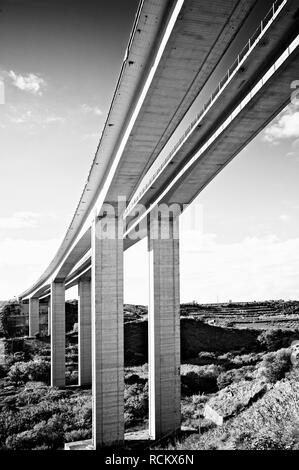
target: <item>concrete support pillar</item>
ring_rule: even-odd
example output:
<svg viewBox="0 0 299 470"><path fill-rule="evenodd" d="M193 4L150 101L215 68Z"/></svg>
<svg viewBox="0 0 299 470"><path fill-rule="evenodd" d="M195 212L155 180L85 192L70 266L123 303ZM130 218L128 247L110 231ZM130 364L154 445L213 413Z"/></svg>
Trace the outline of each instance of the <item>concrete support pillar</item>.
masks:
<svg viewBox="0 0 299 470"><path fill-rule="evenodd" d="M29 336L33 338L34 335L39 333L39 299L37 298L30 298L29 301Z"/></svg>
<svg viewBox="0 0 299 470"><path fill-rule="evenodd" d="M79 300L78 305L78 381L80 386L93 383L92 382L91 347L91 281L87 279L80 279L78 286L78 296Z"/></svg>
<svg viewBox="0 0 299 470"><path fill-rule="evenodd" d="M51 386L65 386L65 286L64 282L53 282L51 285Z"/></svg>
<svg viewBox="0 0 299 470"><path fill-rule="evenodd" d="M181 420L180 405L181 392L180 373L180 308L179 285L179 225L178 217L161 218L157 212L151 215L148 233L149 270L149 288L150 292L149 301L148 327L149 361L149 431L151 440L174 433L180 429Z"/></svg>
<svg viewBox="0 0 299 470"><path fill-rule="evenodd" d="M51 298L49 299L48 308L48 335L51 335Z"/></svg>
<svg viewBox="0 0 299 470"><path fill-rule="evenodd" d="M124 380L123 317L123 241L122 237L123 231L122 218L106 215L106 217L95 219L92 230L92 395L93 417L93 444L96 449L104 446L121 445L124 439Z"/></svg>

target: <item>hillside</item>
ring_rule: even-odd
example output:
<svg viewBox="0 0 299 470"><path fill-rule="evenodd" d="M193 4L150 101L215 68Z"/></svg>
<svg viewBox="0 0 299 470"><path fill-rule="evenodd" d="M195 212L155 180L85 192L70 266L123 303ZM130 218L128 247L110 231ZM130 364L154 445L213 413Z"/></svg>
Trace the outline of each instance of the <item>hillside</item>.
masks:
<svg viewBox="0 0 299 470"><path fill-rule="evenodd" d="M289 333L269 331L256 339L261 351L244 353L239 351L225 353L199 352L195 361L191 359L181 365L182 425L194 430L192 437L182 437L175 441L167 439L161 446L162 448L214 450L219 449L299 449L299 431L298 372L292 365L290 358L290 349L281 349L281 344L290 342ZM50 344L44 341L14 338L8 346L10 354L5 363L0 366L0 450L48 450L63 449L64 443L91 438L91 390L78 387L78 353L76 345L66 344L66 371L67 387L58 389L49 387L50 369ZM148 428L148 365L144 363L138 366L125 365L125 432L136 432Z"/></svg>
<svg viewBox="0 0 299 470"><path fill-rule="evenodd" d="M231 327L241 329L251 329L288 328L293 329L299 326L299 301L265 301L263 302L249 302L221 304L204 304L190 303L181 305L181 316L188 316L193 315L207 323L219 326Z"/></svg>
<svg viewBox="0 0 299 470"><path fill-rule="evenodd" d="M298 392L299 365L294 365L291 359L291 344L295 339L299 339L298 302L262 302L243 304L199 305L194 303L181 305L181 396L182 424L194 433L188 437L182 435L177 439L167 439L159 444L160 448L213 450L232 449L248 450L261 449L299 449L299 411ZM0 365L0 450L48 450L63 449L64 443L91 438L91 389L78 387L78 365L77 300L67 303L66 368L66 388L50 388L50 336L42 336L38 339L20 338L0 339L2 349ZM148 331L148 312L144 305L124 305L125 388L125 432L144 432L148 427ZM14 304L13 308L18 309L20 305Z"/></svg>

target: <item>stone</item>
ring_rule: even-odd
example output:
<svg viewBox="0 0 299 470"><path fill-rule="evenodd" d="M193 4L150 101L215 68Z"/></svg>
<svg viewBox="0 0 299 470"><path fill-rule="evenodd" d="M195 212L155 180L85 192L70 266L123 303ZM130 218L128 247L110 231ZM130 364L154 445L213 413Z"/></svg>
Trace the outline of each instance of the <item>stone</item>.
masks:
<svg viewBox="0 0 299 470"><path fill-rule="evenodd" d="M261 382L245 381L240 381L242 382L235 383L225 388L212 397L205 406L204 411L204 417L212 421L219 426L223 425L224 421L247 408L250 404L263 395L267 390L267 385Z"/></svg>

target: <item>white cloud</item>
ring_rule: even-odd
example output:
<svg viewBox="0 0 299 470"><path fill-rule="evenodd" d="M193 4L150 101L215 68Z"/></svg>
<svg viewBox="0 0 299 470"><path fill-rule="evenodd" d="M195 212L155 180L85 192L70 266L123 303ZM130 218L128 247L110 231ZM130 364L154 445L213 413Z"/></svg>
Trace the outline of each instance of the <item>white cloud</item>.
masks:
<svg viewBox="0 0 299 470"><path fill-rule="evenodd" d="M46 86L46 81L41 77L33 73L30 73L26 75L17 74L12 70L7 74L11 79L14 86L19 89L36 95L42 95L42 88Z"/></svg>
<svg viewBox="0 0 299 470"><path fill-rule="evenodd" d="M282 140L295 138L299 138L299 111L298 107L290 106L281 113L265 131L264 136L265 136L265 140L274 143L276 143Z"/></svg>
<svg viewBox="0 0 299 470"><path fill-rule="evenodd" d="M37 225L37 221L40 217L40 215L36 213L30 212L17 212L12 215L8 217L0 217L0 229L19 229L23 228L34 227Z"/></svg>
<svg viewBox="0 0 299 470"><path fill-rule="evenodd" d="M82 111L86 113L90 113L94 114L98 116L101 116L103 113L100 108L96 107L93 107L86 104L83 104L81 107Z"/></svg>

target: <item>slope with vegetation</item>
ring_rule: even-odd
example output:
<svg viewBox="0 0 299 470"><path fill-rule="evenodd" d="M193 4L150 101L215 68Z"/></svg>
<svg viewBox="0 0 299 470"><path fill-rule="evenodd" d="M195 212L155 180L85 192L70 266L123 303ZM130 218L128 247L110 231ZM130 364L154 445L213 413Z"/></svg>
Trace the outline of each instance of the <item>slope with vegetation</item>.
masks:
<svg viewBox="0 0 299 470"><path fill-rule="evenodd" d="M187 314L181 318L182 359L181 374L182 408L182 425L194 429L194 434L189 437L163 443L163 448L192 449L299 449L299 394L298 383L299 373L290 362L290 345L295 339L299 339L299 331L288 329L247 330L208 324L199 316ZM66 374L67 386L61 389L49 387L50 369L50 351L49 338L11 338L1 340L5 353L0 369L0 449L43 449L50 450L63 448L65 442L87 439L91 437L91 389L78 387L78 362L77 331L76 324L67 336L66 353ZM125 306L125 425L127 432L145 429L148 425L147 316L146 308L138 306Z"/></svg>

